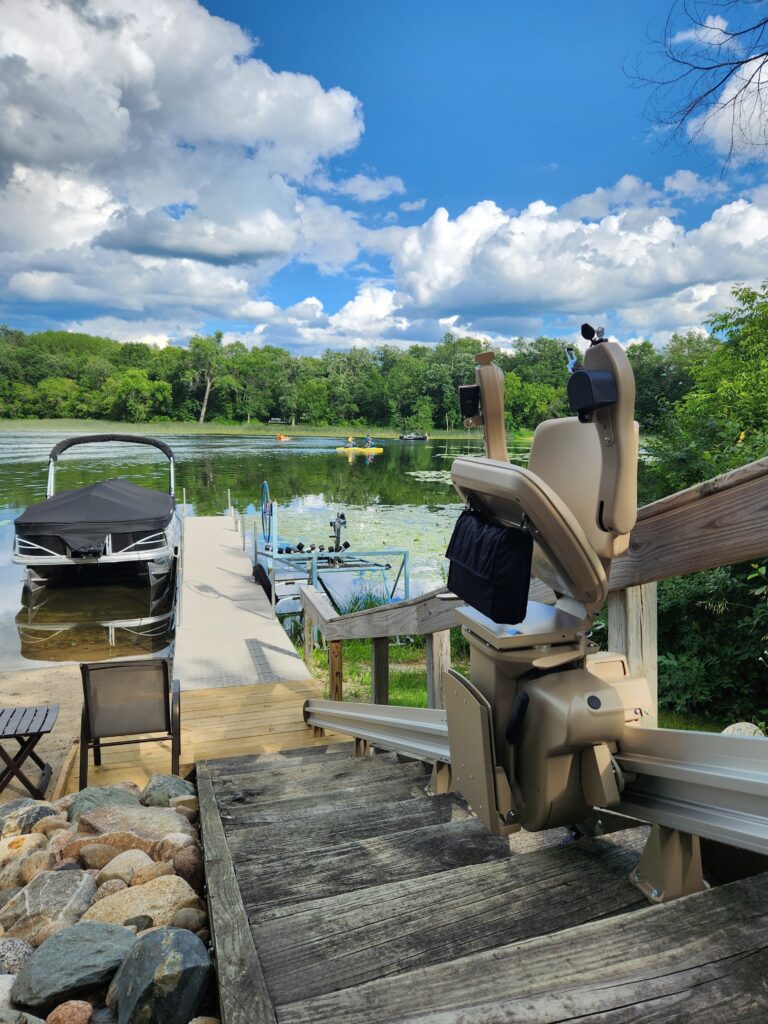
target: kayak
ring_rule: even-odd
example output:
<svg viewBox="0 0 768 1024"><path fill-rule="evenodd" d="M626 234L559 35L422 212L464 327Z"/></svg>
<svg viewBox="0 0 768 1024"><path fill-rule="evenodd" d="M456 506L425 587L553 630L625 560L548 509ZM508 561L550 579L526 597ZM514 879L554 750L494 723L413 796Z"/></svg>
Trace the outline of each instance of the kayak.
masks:
<svg viewBox="0 0 768 1024"><path fill-rule="evenodd" d="M275 439L279 442L284 442L292 440L293 439L289 436L281 434L277 434Z"/></svg>
<svg viewBox="0 0 768 1024"><path fill-rule="evenodd" d="M383 447L337 447L335 452L346 454L379 454L384 452Z"/></svg>

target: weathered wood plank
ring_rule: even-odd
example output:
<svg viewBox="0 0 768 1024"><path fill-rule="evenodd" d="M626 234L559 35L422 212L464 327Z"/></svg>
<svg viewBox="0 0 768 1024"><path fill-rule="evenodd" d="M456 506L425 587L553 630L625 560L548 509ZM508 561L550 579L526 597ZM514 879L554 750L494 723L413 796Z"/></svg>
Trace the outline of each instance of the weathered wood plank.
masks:
<svg viewBox="0 0 768 1024"><path fill-rule="evenodd" d="M376 785L382 782L405 780L418 782L426 778L426 770L420 762L402 764L390 759L345 757L319 763L312 761L295 765L274 765L256 770L250 774L240 774L229 779L220 779L217 784L217 799L220 807L230 809L235 806L263 805L285 799L300 797L312 800L334 790Z"/></svg>
<svg viewBox="0 0 768 1024"><path fill-rule="evenodd" d="M757 558L768 554L768 489L765 466L767 459L732 472L640 509L637 524L631 535L629 552L612 562L609 585L612 590Z"/></svg>
<svg viewBox="0 0 768 1024"><path fill-rule="evenodd" d="M764 940L768 923L768 875L762 875L672 902L454 960L449 970L437 965L280 1007L277 1015L282 1024L352 1024L356 1022L414 1022L480 1024L575 1022L582 1018L597 1021L716 1022L759 1021L768 1017L768 949Z"/></svg>
<svg viewBox="0 0 768 1024"><path fill-rule="evenodd" d="M459 866L509 857L509 848L504 839L490 835L477 818L465 821L452 822L356 841L315 852L310 860L303 853L270 862L268 850L263 857L236 865L236 872L251 923L263 920L272 908L331 896L378 884L447 871Z"/></svg>
<svg viewBox="0 0 768 1024"><path fill-rule="evenodd" d="M385 705L389 704L389 637L377 637L372 639L371 670L371 698L373 703Z"/></svg>
<svg viewBox="0 0 768 1024"><path fill-rule="evenodd" d="M318 758L340 759L352 757L353 744L348 741L341 743L324 743L312 748L301 747L273 752L268 752L244 756L226 757L208 761L209 770L213 779L226 778L240 774L250 774L260 767L279 765L286 767L303 763L317 763Z"/></svg>
<svg viewBox="0 0 768 1024"><path fill-rule="evenodd" d="M347 807L336 807L331 810L309 816L304 812L284 817L278 829L271 823L236 821L226 823L227 842L233 857L247 858L256 850L269 849L275 857L307 850L336 846L355 840L369 838L450 821L468 820L471 816L465 805L453 795L445 795L427 799L412 799L384 805Z"/></svg>
<svg viewBox="0 0 768 1024"><path fill-rule="evenodd" d="M459 624L454 611L462 602L454 596L440 597L449 593L444 587L395 604L382 606L341 616L326 606L330 603L313 587L304 585L301 589L302 607L312 615L328 641L342 639L388 637L408 633L427 633L449 628Z"/></svg>
<svg viewBox="0 0 768 1024"><path fill-rule="evenodd" d="M282 800L267 804L261 803L240 808L231 813L222 807L221 816L225 824L249 821L260 822L278 822L297 813L303 813L307 821L307 828L311 828L311 817L316 814L323 814L331 808L370 807L414 799L428 799L425 790L425 781L412 782L407 779L396 779L385 782L378 781L370 786L355 785L347 789L337 789L321 795L316 795L310 800L303 796Z"/></svg>
<svg viewBox="0 0 768 1024"><path fill-rule="evenodd" d="M431 708L444 708L442 679L443 672L449 670L451 661L450 640L450 630L443 630L426 635L426 642L427 706Z"/></svg>
<svg viewBox="0 0 768 1024"><path fill-rule="evenodd" d="M329 700L343 700L343 646L341 640L331 640L328 644L329 682Z"/></svg>
<svg viewBox="0 0 768 1024"><path fill-rule="evenodd" d="M200 762L197 771L197 781L211 932L215 944L217 973L222 1024L274 1024L276 1018L249 926L217 808L212 781L205 762Z"/></svg>
<svg viewBox="0 0 768 1024"><path fill-rule="evenodd" d="M608 597L608 647L610 651L624 654L627 658L630 676L641 676L647 679L651 693L650 716L646 725L656 727L658 722L657 606L657 586L655 582L610 593Z"/></svg>
<svg viewBox="0 0 768 1024"><path fill-rule="evenodd" d="M624 835L617 843L603 838L586 840L536 855L457 868L447 873L405 881L303 905L299 912L284 915L278 910L269 922L252 926L254 938L261 954L268 987L276 1005L359 985L372 980L438 963L448 965L453 959L648 905L639 892L628 884L627 876L641 853L645 829L640 836Z"/></svg>

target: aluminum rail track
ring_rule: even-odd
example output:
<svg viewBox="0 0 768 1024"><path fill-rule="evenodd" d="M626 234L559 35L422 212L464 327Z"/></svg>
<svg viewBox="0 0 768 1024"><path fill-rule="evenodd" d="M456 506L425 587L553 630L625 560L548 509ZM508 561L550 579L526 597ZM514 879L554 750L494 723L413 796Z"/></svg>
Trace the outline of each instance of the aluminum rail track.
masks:
<svg viewBox="0 0 768 1024"><path fill-rule="evenodd" d="M627 727L615 759L627 778L620 805L610 809L645 821L768 855L768 742L766 738ZM364 739L375 746L409 755L425 761L451 763L446 713L442 711L310 699L304 705L304 719L309 726L323 727Z"/></svg>

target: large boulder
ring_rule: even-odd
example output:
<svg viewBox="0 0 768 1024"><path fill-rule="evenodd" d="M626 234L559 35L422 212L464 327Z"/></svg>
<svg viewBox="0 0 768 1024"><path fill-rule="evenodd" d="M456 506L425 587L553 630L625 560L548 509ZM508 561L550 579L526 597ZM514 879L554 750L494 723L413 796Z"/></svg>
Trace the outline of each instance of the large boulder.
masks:
<svg viewBox="0 0 768 1024"><path fill-rule="evenodd" d="M80 833L86 835L104 835L129 832L149 840L160 841L167 835L180 833L194 836L194 829L188 820L170 808L146 807L137 803L132 806L125 805L103 806L80 815L78 826Z"/></svg>
<svg viewBox="0 0 768 1024"><path fill-rule="evenodd" d="M46 817L54 817L58 814L56 810L51 804L41 801L28 808L23 809L16 819L16 825L19 834L26 834L32 831L33 826Z"/></svg>
<svg viewBox="0 0 768 1024"><path fill-rule="evenodd" d="M20 797L0 806L0 833L4 834L6 824L8 825L10 834L14 834L13 830L16 821L20 815L37 804L39 802L30 797Z"/></svg>
<svg viewBox="0 0 768 1024"><path fill-rule="evenodd" d="M77 793L68 811L68 816L71 823L76 824L81 815L88 813L100 807L109 806L138 806L138 789L131 789L123 785L110 785L99 787L87 787Z"/></svg>
<svg viewBox="0 0 768 1024"><path fill-rule="evenodd" d="M4 1008L0 1010L0 1024L47 1024L41 1018L21 1010Z"/></svg>
<svg viewBox="0 0 768 1024"><path fill-rule="evenodd" d="M158 878L141 885L129 888L99 900L84 913L82 921L98 921L121 924L128 919L140 915L146 915L152 918L156 925L169 925L177 911L187 907L202 909L201 901L189 884L175 874Z"/></svg>
<svg viewBox="0 0 768 1024"><path fill-rule="evenodd" d="M195 789L194 785L175 775L156 774L152 776L140 795L140 802L146 806L168 807L172 798L179 797L195 797Z"/></svg>
<svg viewBox="0 0 768 1024"><path fill-rule="evenodd" d="M119 854L107 863L96 876L97 887L108 881L116 879L123 881L127 885L131 885L135 873L141 869L153 866L154 862L149 855L140 850L127 850Z"/></svg>
<svg viewBox="0 0 768 1024"><path fill-rule="evenodd" d="M11 992L11 998L14 1003L40 1011L47 1011L64 1001L87 993L109 983L136 939L131 930L117 925L82 921L54 935L37 949L16 976Z"/></svg>
<svg viewBox="0 0 768 1024"><path fill-rule="evenodd" d="M46 872L37 876L0 910L0 923L9 937L24 939L34 946L38 945L38 933L56 923L64 925L75 924L91 904L96 890L94 879L90 873L79 870Z"/></svg>
<svg viewBox="0 0 768 1024"><path fill-rule="evenodd" d="M211 973L210 959L202 942L192 932L174 928L157 928L139 937L126 957L111 984L107 996L107 1004L116 1012L118 1024L134 1024L139 1021L150 1024L186 1024L193 1017L201 1002Z"/></svg>

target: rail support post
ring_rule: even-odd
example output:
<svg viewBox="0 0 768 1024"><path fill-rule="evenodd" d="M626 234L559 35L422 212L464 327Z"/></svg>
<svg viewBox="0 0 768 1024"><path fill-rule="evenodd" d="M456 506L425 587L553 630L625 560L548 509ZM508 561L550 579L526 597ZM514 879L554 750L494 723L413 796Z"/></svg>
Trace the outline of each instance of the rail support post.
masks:
<svg viewBox="0 0 768 1024"><path fill-rule="evenodd" d="M314 671L314 660L313 656L314 642L314 623L308 610L305 606L304 610L303 631L303 647L304 661L308 671L312 675Z"/></svg>
<svg viewBox="0 0 768 1024"><path fill-rule="evenodd" d="M630 676L641 676L647 679L651 696L650 718L644 724L656 728L658 723L657 614L657 584L652 582L612 592L608 596L608 640L609 650L626 655Z"/></svg>
<svg viewBox="0 0 768 1024"><path fill-rule="evenodd" d="M389 637L376 637L372 639L371 682L371 698L373 703L387 705L389 701Z"/></svg>
<svg viewBox="0 0 768 1024"><path fill-rule="evenodd" d="M666 902L682 896L705 890L708 886L703 877L699 837L654 824L649 835L645 849L637 866L630 874L630 881L652 904Z"/></svg>
<svg viewBox="0 0 768 1024"><path fill-rule="evenodd" d="M341 639L328 642L329 678L329 699L336 700L342 701L343 697L343 648Z"/></svg>
<svg viewBox="0 0 768 1024"><path fill-rule="evenodd" d="M426 635L427 707L439 709L444 707L444 698L442 684L443 673L450 668L450 630L443 630Z"/></svg>

